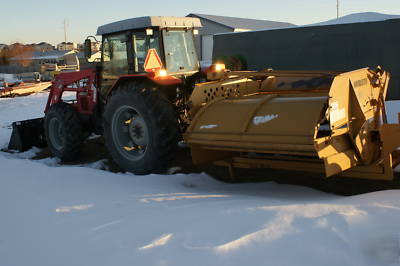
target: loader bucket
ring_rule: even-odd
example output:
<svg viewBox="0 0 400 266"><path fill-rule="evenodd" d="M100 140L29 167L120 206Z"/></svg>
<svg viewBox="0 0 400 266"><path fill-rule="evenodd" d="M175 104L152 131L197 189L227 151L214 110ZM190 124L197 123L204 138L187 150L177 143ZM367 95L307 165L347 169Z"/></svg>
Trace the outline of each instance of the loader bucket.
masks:
<svg viewBox="0 0 400 266"><path fill-rule="evenodd" d="M39 147L46 147L46 141L44 133L43 123L44 119L42 118L38 118L36 119L27 120L23 121L13 122L12 126L12 130L13 129L8 147L9 150L16 150L22 152L28 150L34 146Z"/></svg>
<svg viewBox="0 0 400 266"><path fill-rule="evenodd" d="M196 85L190 100L193 106L191 116L192 121L184 137L190 147L194 163L212 163L229 167L254 168L270 168L303 171L324 172L327 177L335 175L372 179L393 180L393 167L397 164L393 160L392 153L396 147L400 146L400 140L396 134L387 132L400 132L400 126L387 127L384 101L389 79L388 73L379 69L375 71L366 68L346 73L317 71L271 71L249 72L230 72L220 80Z"/></svg>

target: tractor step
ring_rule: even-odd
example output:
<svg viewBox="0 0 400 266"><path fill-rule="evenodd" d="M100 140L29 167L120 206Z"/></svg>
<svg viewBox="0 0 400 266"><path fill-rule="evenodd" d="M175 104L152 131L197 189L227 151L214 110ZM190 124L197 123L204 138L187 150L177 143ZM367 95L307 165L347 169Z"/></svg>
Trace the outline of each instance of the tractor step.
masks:
<svg viewBox="0 0 400 266"><path fill-rule="evenodd" d="M47 146L45 137L43 124L44 122L44 118L38 118L34 119L14 122L12 124L13 129L8 147L9 150L16 150L22 152L28 150L34 146L39 147L43 147Z"/></svg>

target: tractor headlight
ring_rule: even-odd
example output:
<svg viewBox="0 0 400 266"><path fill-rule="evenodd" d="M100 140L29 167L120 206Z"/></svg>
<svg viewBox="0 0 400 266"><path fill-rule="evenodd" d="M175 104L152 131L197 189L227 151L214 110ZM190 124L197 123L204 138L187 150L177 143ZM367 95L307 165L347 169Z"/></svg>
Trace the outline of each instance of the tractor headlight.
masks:
<svg viewBox="0 0 400 266"><path fill-rule="evenodd" d="M215 67L215 71L217 71L217 72L225 70L225 64L218 63L214 65Z"/></svg>
<svg viewBox="0 0 400 266"><path fill-rule="evenodd" d="M157 76L162 77L166 77L168 75L166 70L165 69L161 69L157 72Z"/></svg>

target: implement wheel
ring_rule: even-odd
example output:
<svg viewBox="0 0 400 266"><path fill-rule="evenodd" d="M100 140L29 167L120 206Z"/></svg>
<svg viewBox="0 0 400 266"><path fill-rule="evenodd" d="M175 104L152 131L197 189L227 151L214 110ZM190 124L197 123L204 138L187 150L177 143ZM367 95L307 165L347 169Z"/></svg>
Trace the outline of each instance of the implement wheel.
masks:
<svg viewBox="0 0 400 266"><path fill-rule="evenodd" d="M82 125L77 112L68 104L61 102L52 106L46 114L44 124L46 139L49 147L53 155L59 158L63 161L70 161L76 159L82 149L84 138L84 133Z"/></svg>
<svg viewBox="0 0 400 266"><path fill-rule="evenodd" d="M105 142L111 156L114 160L123 170L142 175L152 173L160 173L164 172L171 162L175 154L179 137L179 132L178 121L175 109L171 103L150 87L151 85L144 83L137 84L133 83L124 85L113 93L108 102L105 108L104 117L104 132Z"/></svg>

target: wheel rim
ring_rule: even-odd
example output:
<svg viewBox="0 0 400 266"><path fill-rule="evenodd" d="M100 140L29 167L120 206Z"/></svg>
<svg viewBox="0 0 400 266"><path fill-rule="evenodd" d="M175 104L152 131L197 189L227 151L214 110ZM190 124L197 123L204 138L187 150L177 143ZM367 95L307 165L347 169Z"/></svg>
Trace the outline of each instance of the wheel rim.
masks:
<svg viewBox="0 0 400 266"><path fill-rule="evenodd" d="M59 120L55 117L54 117L50 119L49 124L49 135L50 141L52 145L56 150L60 150L62 149L64 145L64 141L63 136L64 136L61 124Z"/></svg>
<svg viewBox="0 0 400 266"><path fill-rule="evenodd" d="M134 161L140 160L145 155L149 141L149 134L147 125L142 115L134 108L130 106L125 105L118 108L114 114L111 122L112 138L118 152L124 157L129 160Z"/></svg>

